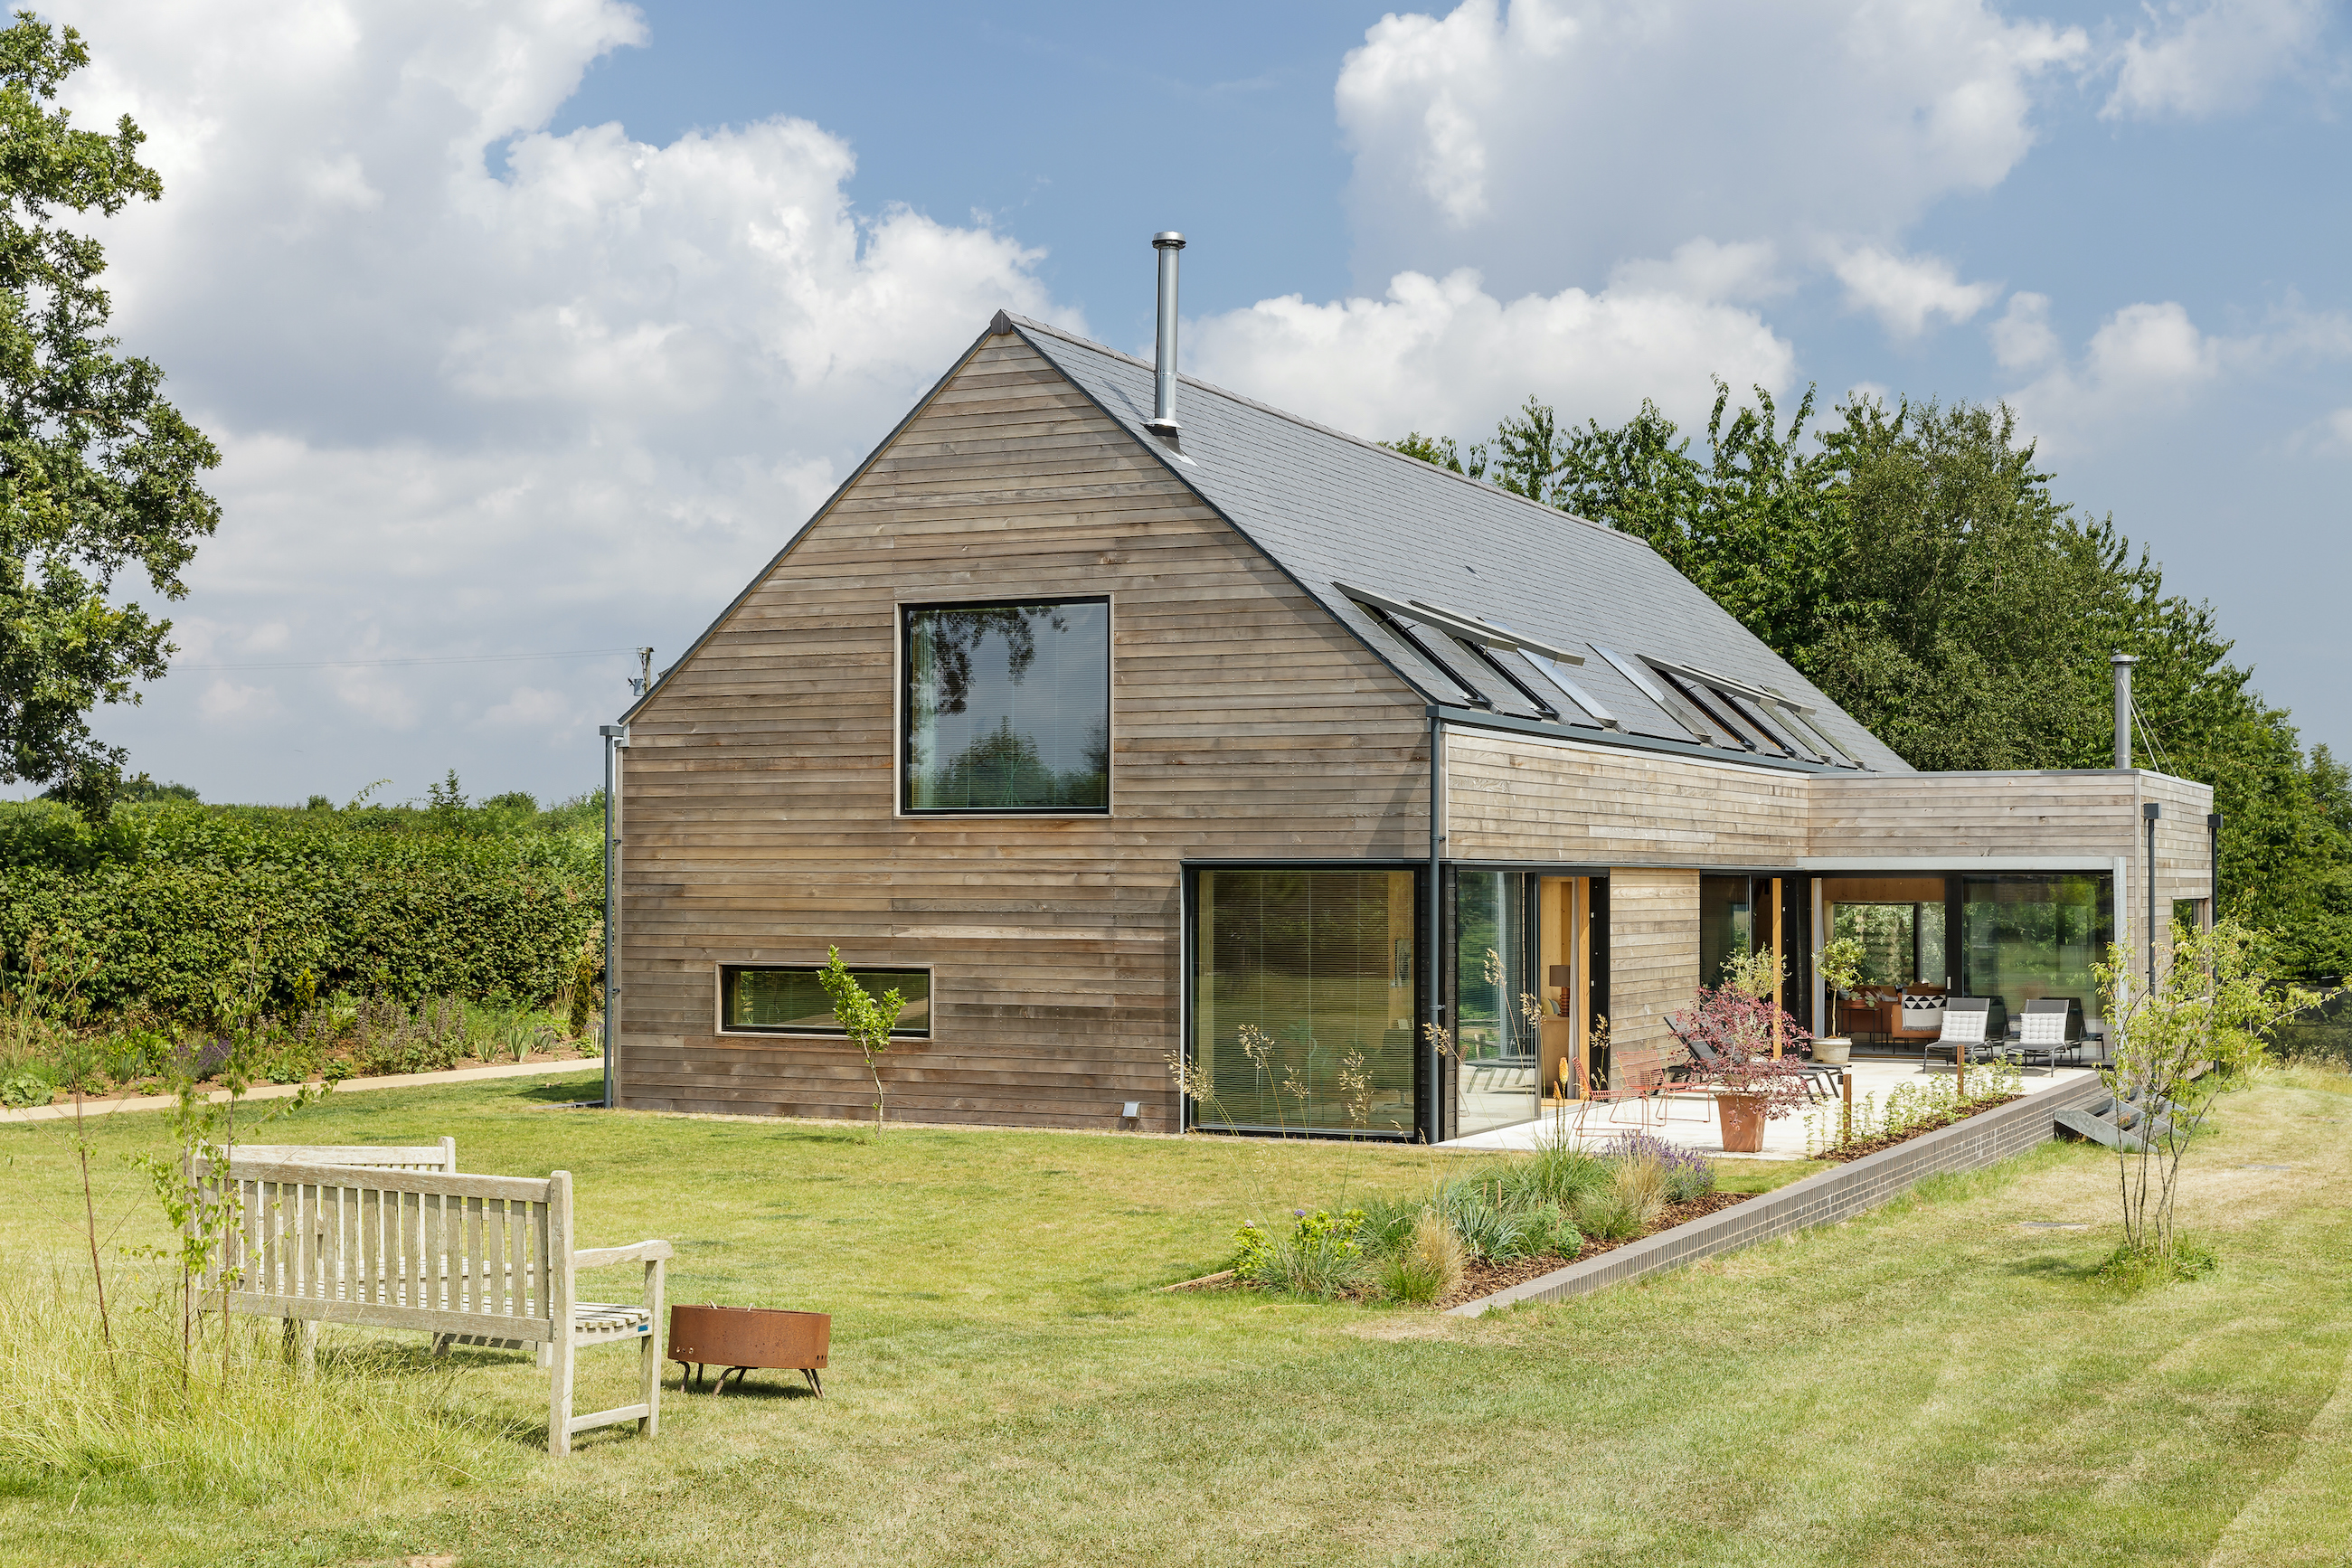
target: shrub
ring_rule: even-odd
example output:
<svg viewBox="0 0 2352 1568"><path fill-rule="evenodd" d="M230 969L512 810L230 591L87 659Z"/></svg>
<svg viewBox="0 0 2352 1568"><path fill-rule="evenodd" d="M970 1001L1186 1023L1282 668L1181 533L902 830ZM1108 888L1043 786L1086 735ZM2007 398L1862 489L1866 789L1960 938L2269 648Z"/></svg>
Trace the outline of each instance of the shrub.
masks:
<svg viewBox="0 0 2352 1568"><path fill-rule="evenodd" d="M1324 1210L1297 1212L1294 1229L1286 1236L1271 1236L1256 1226L1244 1225L1236 1237L1240 1248L1234 1266L1237 1277L1260 1288L1330 1300L1362 1294L1371 1277L1362 1245L1364 1215L1354 1209L1336 1216Z"/></svg>
<svg viewBox="0 0 2352 1568"><path fill-rule="evenodd" d="M1602 1158L1613 1162L1644 1159L1656 1163L1664 1172L1664 1203L1682 1203L1715 1191L1717 1179L1714 1163L1702 1154L1677 1147L1646 1132L1628 1132L1610 1141L1601 1152Z"/></svg>
<svg viewBox="0 0 2352 1568"><path fill-rule="evenodd" d="M82 995L102 1014L145 1003L170 1014L198 1019L212 1010L214 980L248 963L248 942L257 949L260 1011L298 1012L305 987L415 998L440 994L534 1003L554 994L565 981L601 910L601 837L588 826L499 838L458 828L379 827L376 814L205 807L184 803L123 808L96 826L54 805L0 806L0 944L14 975L35 936L70 926L92 946L100 963Z"/></svg>
<svg viewBox="0 0 2352 1568"><path fill-rule="evenodd" d="M1622 1241L1641 1235L1655 1219L1665 1203L1669 1179L1664 1163L1643 1153L1613 1160L1611 1184L1585 1194L1573 1208L1575 1223L1584 1233L1602 1241Z"/></svg>
<svg viewBox="0 0 2352 1568"><path fill-rule="evenodd" d="M1640 1213L1644 1226L1654 1220L1667 1201L1668 1176L1665 1163L1653 1155L1643 1154L1615 1162L1612 1187Z"/></svg>
<svg viewBox="0 0 2352 1568"><path fill-rule="evenodd" d="M1385 1296L1412 1305L1430 1305L1447 1296L1460 1280L1465 1260L1460 1239L1434 1208L1424 1205L1415 1213L1402 1246L1379 1264L1378 1280Z"/></svg>
<svg viewBox="0 0 2352 1568"><path fill-rule="evenodd" d="M1359 1211L1364 1215L1361 1235L1362 1245L1368 1256L1385 1258L1398 1254L1406 1246L1422 1214L1430 1208L1426 1198L1418 1196L1374 1197L1367 1199Z"/></svg>
<svg viewBox="0 0 2352 1568"><path fill-rule="evenodd" d="M1539 1148L1531 1159L1512 1168L1509 1183L1524 1201L1545 1200L1564 1208L1570 1208L1586 1193L1608 1185L1612 1173L1604 1158L1568 1143L1549 1143Z"/></svg>
<svg viewBox="0 0 2352 1568"><path fill-rule="evenodd" d="M1575 1225L1585 1234L1603 1242L1623 1241L1640 1234L1649 1222L1635 1203L1613 1187L1588 1194L1580 1200L1574 1211Z"/></svg>
<svg viewBox="0 0 2352 1568"><path fill-rule="evenodd" d="M1559 1243L1564 1222L1559 1206L1544 1199L1520 1205L1496 1199L1505 1189L1499 1176L1478 1176L1448 1184L1441 1192L1436 1207L1473 1258L1484 1261L1500 1261L1548 1253Z"/></svg>

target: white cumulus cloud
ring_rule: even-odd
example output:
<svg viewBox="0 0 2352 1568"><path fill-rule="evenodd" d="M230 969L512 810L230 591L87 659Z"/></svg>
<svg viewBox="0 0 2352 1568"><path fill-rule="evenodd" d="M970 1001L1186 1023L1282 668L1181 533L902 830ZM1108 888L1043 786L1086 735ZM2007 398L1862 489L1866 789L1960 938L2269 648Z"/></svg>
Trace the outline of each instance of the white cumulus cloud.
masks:
<svg viewBox="0 0 2352 1568"><path fill-rule="evenodd" d="M2173 0L2161 7L2149 6L2150 26L2141 27L2121 47L2116 85L2101 113L2107 118L2205 118L2252 107L2273 82L2306 64L2327 23L2326 0L2210 0L2195 6Z"/></svg>
<svg viewBox="0 0 2352 1568"><path fill-rule="evenodd" d="M1476 272L1461 268L1439 279L1411 272L1395 277L1383 296L1315 304L1293 295L1187 324L1185 341L1194 368L1205 378L1366 438L1392 439L1412 430L1476 437L1531 393L1572 420L1622 421L1651 395L1685 422L1703 416L1711 373L1737 385L1785 389L1793 376L1794 351L1750 310L1676 295L1613 288L1595 293L1574 288L1505 300L1486 290Z"/></svg>
<svg viewBox="0 0 2352 1568"><path fill-rule="evenodd" d="M2061 351L2058 337L2049 323L2050 298L2038 293L2021 291L2011 296L2005 312L1988 328L1996 359L2002 368L2013 371L2029 370L2048 361Z"/></svg>
<svg viewBox="0 0 2352 1568"><path fill-rule="evenodd" d="M1775 6L1727 5L1695 0L1467 0L1444 15L1390 14L1347 58L1335 90L1339 122L1356 154L1350 196L1357 228L1359 277L1385 278L1408 268L1439 276L1464 263L1478 265L1504 293L1601 277L1623 257L1664 254L1698 234L1788 241L1821 235L1889 236L1945 194L1996 186L2033 145L2035 97L2053 73L2087 63L2091 46L2082 29L2006 17L1983 0L1795 0Z"/></svg>
<svg viewBox="0 0 2352 1568"><path fill-rule="evenodd" d="M197 554L185 606L217 659L227 628L278 623L290 661L574 650L653 642L667 663L1003 307L1084 326L1035 277L1040 253L993 229L851 204L852 148L819 126L789 117L698 130L656 146L611 123L554 135L548 125L593 60L647 38L640 16L613 0L336 0L295 9L260 0L164 7L128 0L66 0L55 16L84 31L97 63L68 89L84 122L137 117L168 194L100 226L123 342L166 367L172 395L223 447L221 530ZM477 674L447 664L306 671L283 678L282 739L334 773L278 786L340 793L385 773L411 794L450 766L542 791L593 775L593 723L627 703L618 655L549 666L579 756L563 775L498 778L506 728L554 721L547 703L479 729L426 715L478 712ZM204 710L190 672L154 688L140 712L101 712L100 724L215 795L279 776L258 744L213 752L194 717Z"/></svg>
<svg viewBox="0 0 2352 1568"><path fill-rule="evenodd" d="M203 717L209 721L255 721L272 717L282 709L272 688L240 683L218 677L205 688L198 706Z"/></svg>
<svg viewBox="0 0 2352 1568"><path fill-rule="evenodd" d="M1932 317L1957 323L1970 319L2000 295L1998 284L1960 282L1950 264L1934 257L1906 257L1879 246L1861 246L1834 254L1831 268L1843 285L1849 304L1875 314L1889 333L1900 341L1916 338L1926 331Z"/></svg>
<svg viewBox="0 0 2352 1568"><path fill-rule="evenodd" d="M2050 364L2036 379L2010 395L2031 428L2060 443L2075 441L2122 420L2178 412L2190 407L2197 398L2287 365L2336 363L2352 359L2352 318L2342 313L2284 310L2257 330L2236 333L2209 333L2199 327L2180 302L2137 302L2113 312L2095 330L2079 356Z"/></svg>

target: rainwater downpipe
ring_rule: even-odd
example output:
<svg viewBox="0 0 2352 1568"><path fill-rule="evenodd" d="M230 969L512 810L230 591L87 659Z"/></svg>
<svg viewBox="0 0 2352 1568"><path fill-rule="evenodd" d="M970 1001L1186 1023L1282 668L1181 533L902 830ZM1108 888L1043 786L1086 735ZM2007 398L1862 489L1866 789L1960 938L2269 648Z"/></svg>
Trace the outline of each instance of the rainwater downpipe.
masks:
<svg viewBox="0 0 2352 1568"><path fill-rule="evenodd" d="M1444 825L1443 722L1433 709L1429 718L1429 801L1428 939L1424 963L1428 974L1429 1018L1439 1029L1446 1027L1441 983L1442 921L1442 860L1445 838ZM1433 1038L1428 1041L1431 1067L1429 1110L1430 1141L1433 1143L1444 1140L1444 1052Z"/></svg>
<svg viewBox="0 0 2352 1568"><path fill-rule="evenodd" d="M604 1069L604 1108L612 1109L617 1106L614 1021L619 999L617 915L618 866L621 852L617 791L620 751L630 743L627 725L601 725L600 735L604 741L604 992L600 1027L600 1046Z"/></svg>

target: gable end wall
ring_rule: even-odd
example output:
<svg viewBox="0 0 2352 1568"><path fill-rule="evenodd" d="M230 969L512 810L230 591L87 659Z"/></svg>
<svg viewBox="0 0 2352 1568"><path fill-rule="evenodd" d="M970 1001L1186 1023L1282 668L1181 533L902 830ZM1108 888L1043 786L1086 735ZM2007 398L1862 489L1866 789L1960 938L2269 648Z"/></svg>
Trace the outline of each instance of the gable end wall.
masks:
<svg viewBox="0 0 2352 1568"><path fill-rule="evenodd" d="M625 766L619 1076L622 1103L648 1109L870 1117L872 1093L857 1052L839 1038L720 1036L715 1025L718 963L821 963L832 944L854 965L933 967L933 1037L893 1046L884 1069L893 1119L1110 1128L1124 1100L1142 1101L1145 1130L1172 1129L1178 1110L1164 1057L1179 1028L1182 860L1410 858L1426 853L1426 760L1421 699L1024 342L1001 335L986 342L634 717ZM1113 815L1106 818L895 816L898 603L1105 595L1113 597Z"/></svg>

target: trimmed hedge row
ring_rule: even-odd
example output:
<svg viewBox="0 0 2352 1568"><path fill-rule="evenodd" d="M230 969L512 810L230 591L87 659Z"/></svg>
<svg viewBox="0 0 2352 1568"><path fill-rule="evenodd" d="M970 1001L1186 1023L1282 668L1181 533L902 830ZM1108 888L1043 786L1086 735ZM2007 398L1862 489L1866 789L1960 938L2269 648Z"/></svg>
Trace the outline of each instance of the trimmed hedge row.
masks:
<svg viewBox="0 0 2352 1568"><path fill-rule="evenodd" d="M95 829L42 817L0 824L0 950L14 978L32 937L70 925L99 952L102 965L87 995L100 1012L142 1003L169 1013L203 1011L217 981L241 986L251 945L257 942L270 1007L290 1005L306 970L320 994L340 989L409 1000L446 994L508 1005L542 1003L562 986L601 913L601 865L572 836L512 838L337 831L335 823L259 826L193 809L146 813Z"/></svg>

